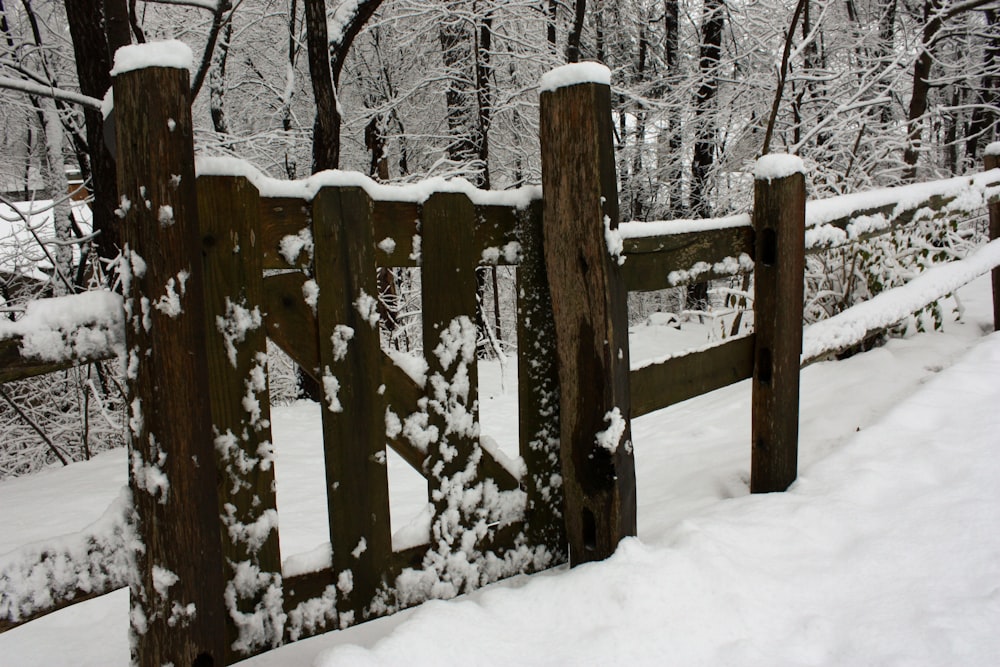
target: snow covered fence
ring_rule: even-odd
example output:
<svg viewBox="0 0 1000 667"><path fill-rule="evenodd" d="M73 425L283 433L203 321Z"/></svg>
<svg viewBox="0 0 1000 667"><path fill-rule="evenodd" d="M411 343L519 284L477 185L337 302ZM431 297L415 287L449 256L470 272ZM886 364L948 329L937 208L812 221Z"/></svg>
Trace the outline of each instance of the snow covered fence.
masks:
<svg viewBox="0 0 1000 667"><path fill-rule="evenodd" d="M32 544L0 558L0 632L4 631L43 615L129 585L135 571L134 555L139 545L136 540L134 519L130 495L124 488L117 501L110 506L99 520L78 534Z"/></svg>
<svg viewBox="0 0 1000 667"><path fill-rule="evenodd" d="M136 517L79 544L46 545L0 562L0 573L31 582L9 593L0 629L124 582L122 563L130 570L134 659L139 665L229 663L289 641L374 618L434 597L452 597L509 575L607 556L635 527L635 489L630 418L752 375L754 379L753 491L780 490L794 479L804 231L807 219L800 162L783 156L759 163L753 230L746 215L649 234L618 224L607 71L592 64L570 67L542 84L543 202L536 189L485 194L461 182L395 188L336 171L291 184L272 182L242 162L201 160L195 177L185 56L178 61L172 48L126 54L116 71L115 91L125 252L120 268L126 293L123 321L97 319L82 337L66 322L48 339L82 356L120 348L122 328L131 404L130 485ZM321 385L330 546L314 557L282 559L278 546L264 337L269 336ZM625 294L750 270L757 272L757 334L635 370L629 364ZM520 460L504 461L479 437L475 348L476 269L500 263L517 266ZM380 351L376 269L418 265L422 271L425 364L403 367ZM386 446L392 447L429 481L424 539L397 545L389 534ZM26 329L0 335L0 340L18 340L18 355L25 356ZM975 270L996 262L993 249Z"/></svg>
<svg viewBox="0 0 1000 667"><path fill-rule="evenodd" d="M768 156L758 164L754 215L738 215L714 220L624 224L618 229L625 282L632 291L653 290L755 270L755 333L706 348L644 364L630 371L632 418L744 379L754 378L754 425L751 488L756 491L783 489L795 478L798 367L855 345L943 297L982 273L993 269L996 325L1000 328L1000 261L992 243L964 260L930 269L907 285L886 292L807 329L802 340L800 303L803 272L799 266L786 275L787 289L795 287L800 291L779 296L778 284L765 278L770 266L800 262L801 254L831 249L890 232L917 220L944 220L990 210L991 240L1000 237L1000 143L987 148L984 173L807 202L798 215L805 240L785 244L779 253L767 220L800 208L799 195L770 210L761 210L761 185L780 183L780 168L790 165L788 157ZM774 345L784 348L782 380L775 376ZM763 467L775 466L782 471L767 484ZM781 400L763 399L778 387L786 394ZM773 326L774 317L781 318L781 326Z"/></svg>
<svg viewBox="0 0 1000 667"><path fill-rule="evenodd" d="M90 322L63 322L56 338L77 358L118 350L124 361L130 404L130 487L134 517L80 544L54 544L16 554L0 565L20 581L17 590L5 591L4 628L128 581L133 659L136 664L228 664L295 639L365 621L434 597L450 597L514 574L536 571L565 561L554 339L542 246L541 209L537 188L502 194L480 192L461 182L391 189L354 174L330 173L300 183L277 185L240 162L209 160L194 168L185 46L175 43L120 51L115 70L115 103L124 251L119 267L126 298L105 309L118 315ZM330 546L319 558L281 560L263 343L268 334L322 386ZM476 270L503 262L518 271L520 433L521 457L508 462L479 437L475 349ZM418 265L422 270L425 364L420 373L397 365L380 350L377 268ZM387 443L428 480L428 520L422 539L396 545L389 534ZM24 343L33 315L6 337ZM17 354L29 360L32 348L19 345ZM286 271L263 277L269 267Z"/></svg>
<svg viewBox="0 0 1000 667"><path fill-rule="evenodd" d="M40 300L29 303L24 314L15 322L0 318L0 383L8 382L64 369L73 366L124 355L124 323L121 297L105 290Z"/></svg>

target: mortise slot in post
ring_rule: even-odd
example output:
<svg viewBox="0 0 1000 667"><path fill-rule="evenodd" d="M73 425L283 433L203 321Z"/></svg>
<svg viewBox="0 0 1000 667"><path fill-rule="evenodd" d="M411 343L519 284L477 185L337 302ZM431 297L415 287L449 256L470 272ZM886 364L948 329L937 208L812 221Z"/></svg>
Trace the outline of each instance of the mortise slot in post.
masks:
<svg viewBox="0 0 1000 667"><path fill-rule="evenodd" d="M761 262L766 266L775 266L777 257L777 247L776 230L772 228L766 228L761 231L760 248L760 252Z"/></svg>
<svg viewBox="0 0 1000 667"><path fill-rule="evenodd" d="M762 348L758 351L757 364L757 377L759 382L766 384L770 384L772 377L772 356L770 348Z"/></svg>
<svg viewBox="0 0 1000 667"><path fill-rule="evenodd" d="M595 551L597 547L596 524L595 518L593 513L590 509L585 507L582 512L582 529L584 546L587 551Z"/></svg>

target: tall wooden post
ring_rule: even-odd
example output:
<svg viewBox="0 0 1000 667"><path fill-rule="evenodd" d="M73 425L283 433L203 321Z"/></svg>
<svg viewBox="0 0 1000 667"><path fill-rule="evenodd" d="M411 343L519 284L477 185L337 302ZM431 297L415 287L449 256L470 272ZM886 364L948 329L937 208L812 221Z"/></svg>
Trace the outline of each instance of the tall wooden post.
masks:
<svg viewBox="0 0 1000 667"><path fill-rule="evenodd" d="M991 241L1000 238L1000 198L988 203L989 219L989 237ZM992 275L994 324L994 330L1000 330L1000 268L993 268ZM995 142L988 145L984 152L984 165L986 170L990 170L1000 168L1000 142Z"/></svg>
<svg viewBox="0 0 1000 667"><path fill-rule="evenodd" d="M799 376L802 335L804 256L805 189L802 161L798 158L785 155L767 155L758 160L755 176L755 197L753 215L755 234L755 356L752 389L752 441L751 492L756 493L783 491L796 479L799 406Z"/></svg>
<svg viewBox="0 0 1000 667"><path fill-rule="evenodd" d="M544 207L544 251L552 298L559 366L561 458L565 496L565 518L572 565L610 557L621 539L636 533L635 473L630 429L629 359L626 290L617 258L610 253L608 239L619 223L608 69L594 63L583 63L555 69L542 79L540 134Z"/></svg>
<svg viewBox="0 0 1000 667"><path fill-rule="evenodd" d="M119 202L124 248L120 269L126 293L126 333L130 411L130 483L142 547L135 554L138 573L131 587L132 664L147 666L170 664L187 667L224 664L226 629L222 588L223 569L218 514L217 477L209 400L208 364L204 341L203 271L201 261L189 92L190 50L176 42L129 47L118 51L114 81ZM158 66L142 66L152 60Z"/></svg>

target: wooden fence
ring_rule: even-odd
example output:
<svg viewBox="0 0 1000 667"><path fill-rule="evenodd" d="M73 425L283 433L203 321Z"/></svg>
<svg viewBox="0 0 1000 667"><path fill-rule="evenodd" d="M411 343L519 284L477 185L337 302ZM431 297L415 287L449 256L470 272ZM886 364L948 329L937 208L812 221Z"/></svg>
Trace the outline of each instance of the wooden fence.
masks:
<svg viewBox="0 0 1000 667"><path fill-rule="evenodd" d="M512 574L608 557L623 536L636 534L635 476L630 419L739 380L753 377L752 491L782 491L795 479L806 206L802 171L768 171L756 180L753 222L688 233L622 236L618 221L608 85L584 81L541 93L541 136L544 199L463 191L420 195L337 173L282 187L235 162L205 161L195 177L187 70L151 66L116 75L115 98L122 225L126 363L129 395L131 519L115 526L116 539L94 540L85 566L99 571L100 586L65 586L42 605L12 606L0 630L127 583L131 587L133 661L141 665L224 665L300 638L365 621L430 598L455 595ZM282 572L266 374L265 338L270 337L323 387L324 460L329 512L330 560L305 572ZM751 270L755 271L755 334L632 370L628 351L626 295ZM518 302L519 446L524 470L509 470L479 443L474 324L477 268L497 262L516 264ZM426 377L412 378L380 350L376 273L380 267L420 266ZM385 459L388 445L426 479L434 515L427 544L396 551L391 544ZM911 205L859 211L823 223L844 230L860 215L886 214L885 231L927 208L947 211L947 196ZM0 342L4 382L55 368L22 357L13 338ZM31 553L25 571L62 557L56 552ZM995 203L990 208L992 237L1000 226ZM102 571L101 558L118 563Z"/></svg>

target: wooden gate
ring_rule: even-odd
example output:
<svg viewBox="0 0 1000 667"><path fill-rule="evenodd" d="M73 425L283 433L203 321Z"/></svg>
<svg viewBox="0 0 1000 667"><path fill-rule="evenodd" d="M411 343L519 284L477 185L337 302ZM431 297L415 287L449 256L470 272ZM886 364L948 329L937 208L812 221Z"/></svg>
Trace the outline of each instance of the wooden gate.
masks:
<svg viewBox="0 0 1000 667"><path fill-rule="evenodd" d="M541 205L537 189L511 193L435 192L380 186L356 175L332 173L293 185L269 180L239 161L205 159L195 180L185 70L156 67L120 73L115 84L123 226L127 260L126 334L132 383L132 488L144 550L138 554L139 579L132 585L134 648L145 663L224 654L228 663L295 639L364 621L434 597L451 597L513 574L536 571L567 560L562 521L555 342L541 246ZM278 344L322 386L324 453L332 559L305 572L283 573L278 543L280 514L275 495L266 364L266 336ZM520 463L506 467L479 439L476 352L477 268L498 263L517 265L518 297ZM376 273L379 267L420 267L423 301L424 377L411 377L382 351ZM427 543L395 552L391 544L386 453L388 445L426 479L433 516ZM211 617L227 628L213 636Z"/></svg>

